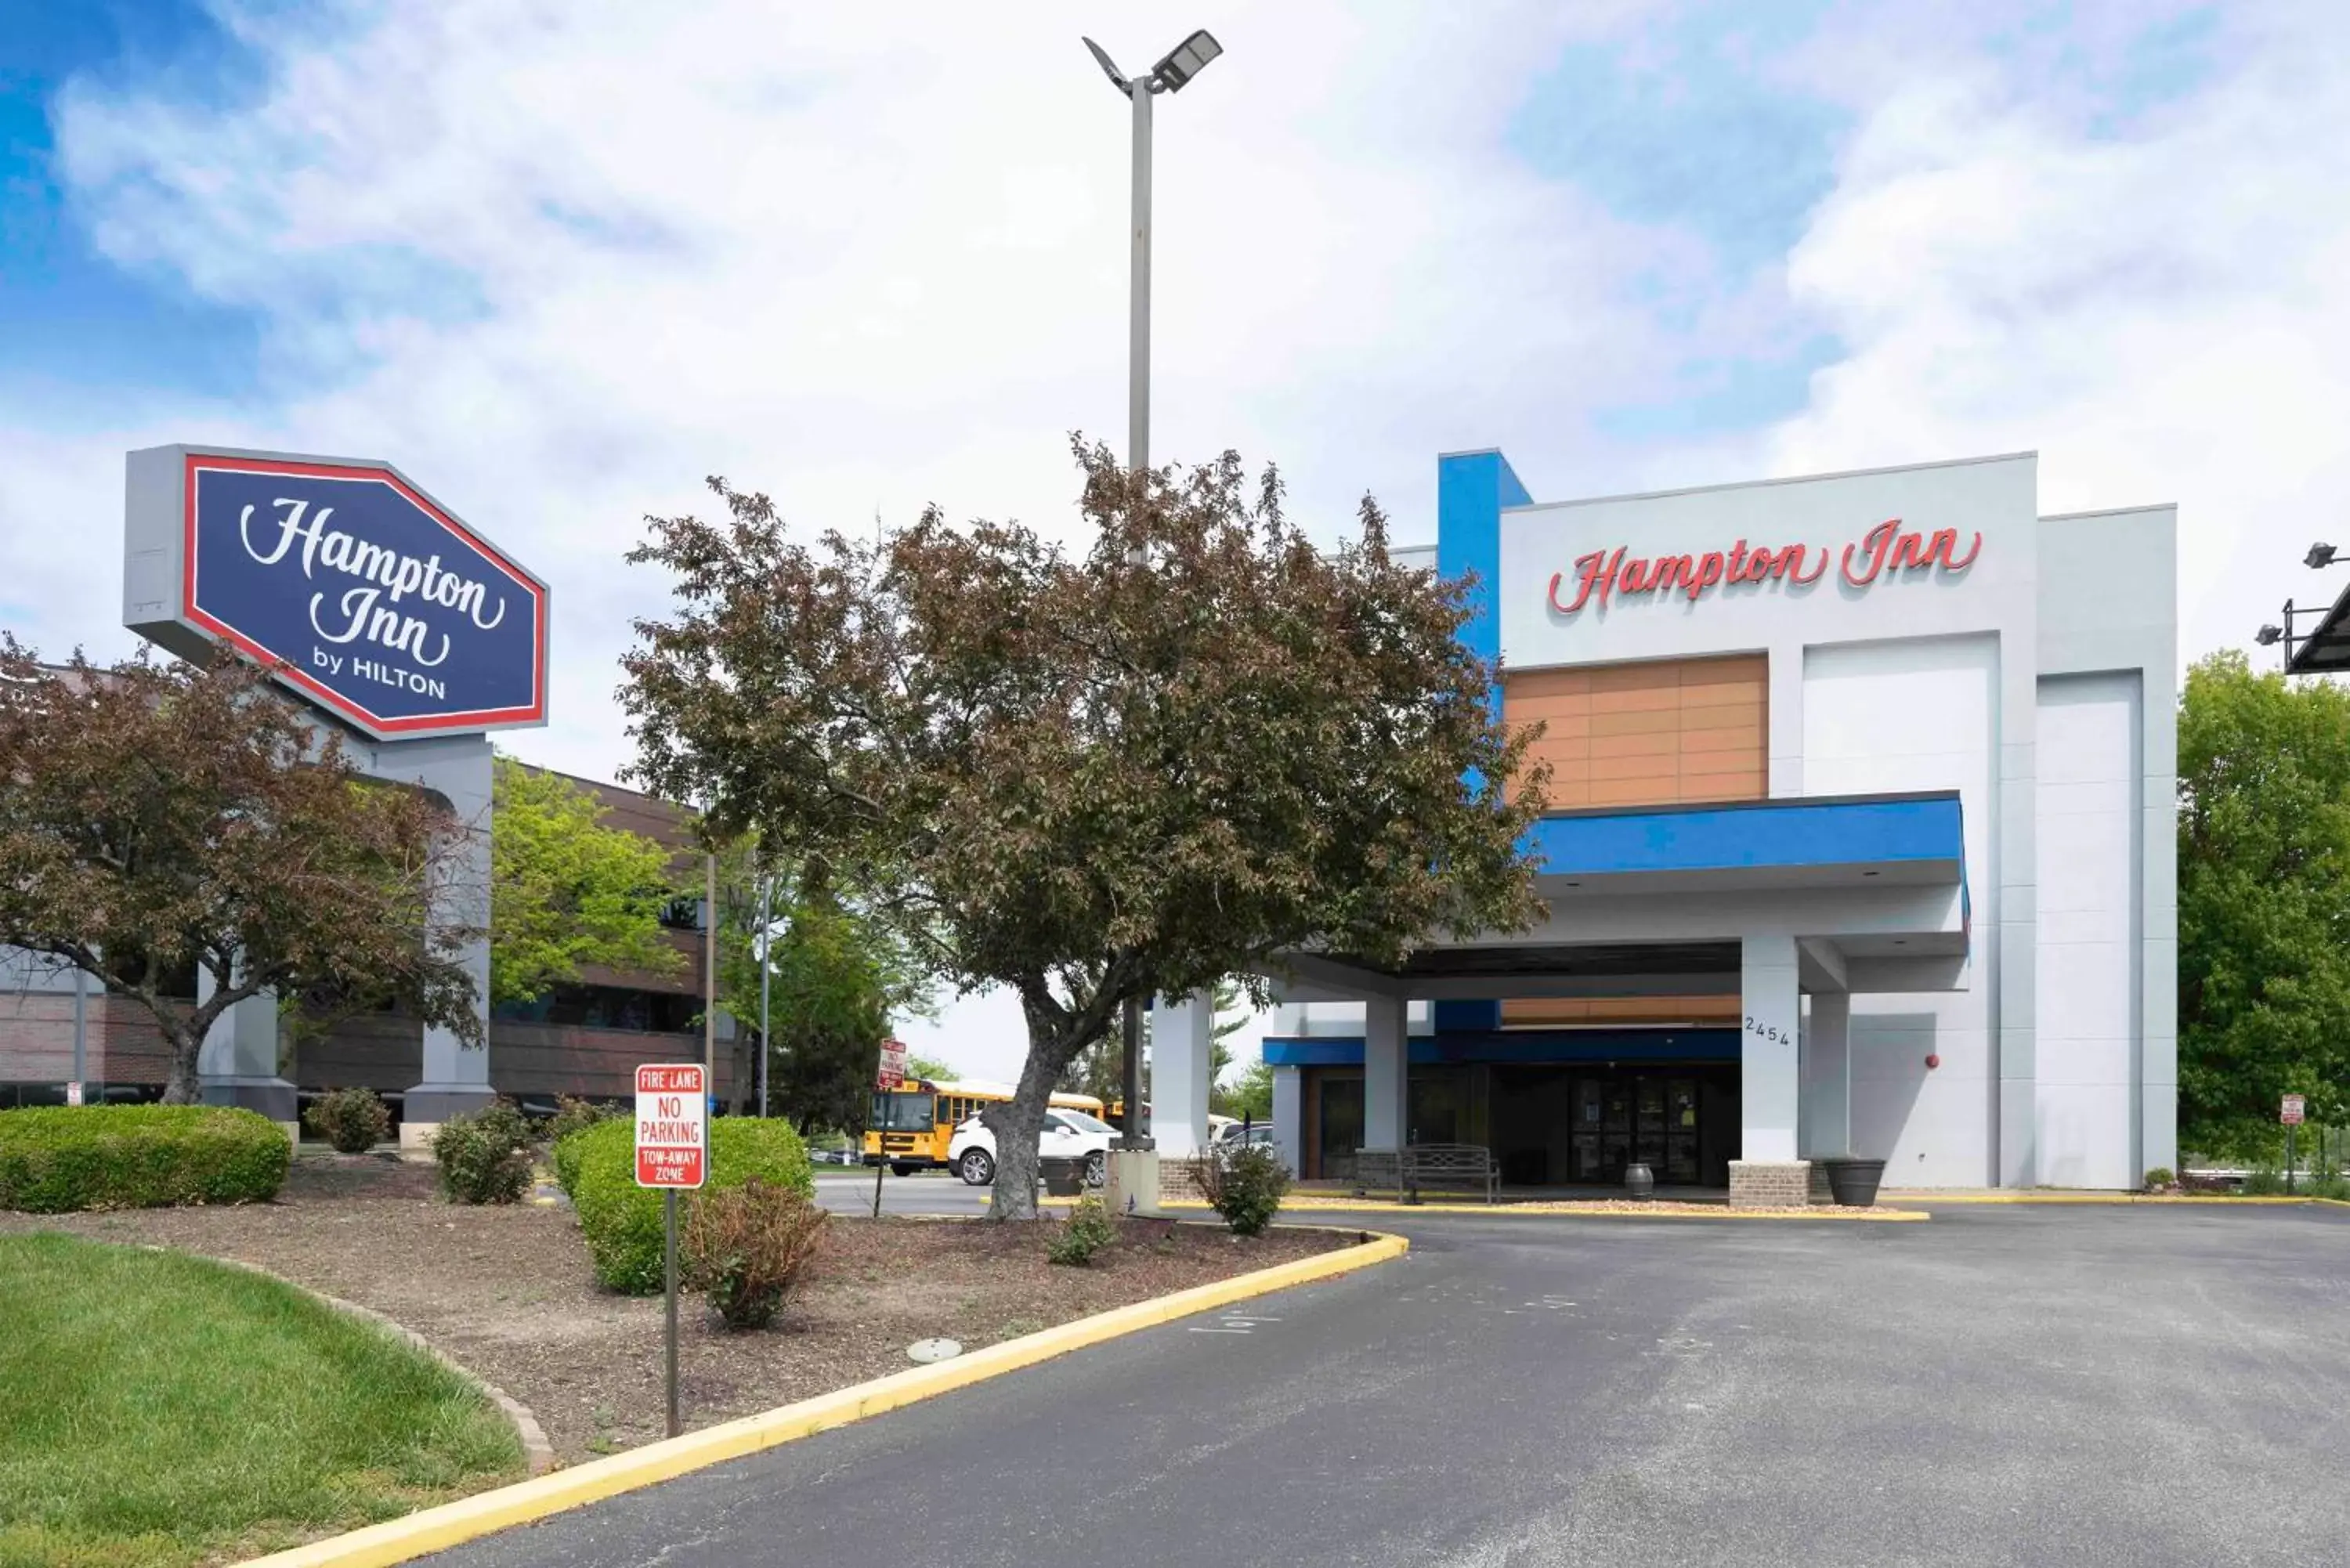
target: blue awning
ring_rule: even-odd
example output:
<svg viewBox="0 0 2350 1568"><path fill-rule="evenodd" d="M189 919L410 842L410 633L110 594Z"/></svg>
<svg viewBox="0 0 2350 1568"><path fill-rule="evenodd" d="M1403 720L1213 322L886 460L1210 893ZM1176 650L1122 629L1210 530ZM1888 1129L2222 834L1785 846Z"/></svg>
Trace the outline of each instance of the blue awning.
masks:
<svg viewBox="0 0 2350 1568"><path fill-rule="evenodd" d="M1887 874L1904 882L1963 882L1964 850L1960 802L1955 791L1919 794L1783 798L1750 803L1570 811L1547 815L1530 829L1528 847L1539 859L1544 878L1735 877L1739 881L1778 879L1773 875L1835 870L1859 875Z"/></svg>

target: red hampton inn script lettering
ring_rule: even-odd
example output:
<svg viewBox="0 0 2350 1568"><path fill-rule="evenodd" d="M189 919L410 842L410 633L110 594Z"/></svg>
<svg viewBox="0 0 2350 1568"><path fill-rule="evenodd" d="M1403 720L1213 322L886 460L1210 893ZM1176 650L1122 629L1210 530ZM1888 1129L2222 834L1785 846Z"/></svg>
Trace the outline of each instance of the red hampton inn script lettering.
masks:
<svg viewBox="0 0 2350 1568"><path fill-rule="evenodd" d="M1548 587L1548 603L1558 614L1574 615L1595 598L1603 608L1613 593L1647 594L1679 590L1694 602L1710 587L1783 579L1801 587L1814 583L1827 571L1830 551L1800 545L1752 546L1741 537L1729 551L1627 559L1625 546L1586 554L1575 560L1576 587L1571 602L1562 602L1561 588L1568 575L1554 574ZM1902 529L1898 517L1875 524L1857 543L1845 545L1839 566L1843 579L1855 587L1869 587L1887 567L1902 572L1938 568L1948 574L1964 573L1981 553L1981 535L1975 532L1964 557L1957 556L1958 532L1943 528L1929 535Z"/></svg>

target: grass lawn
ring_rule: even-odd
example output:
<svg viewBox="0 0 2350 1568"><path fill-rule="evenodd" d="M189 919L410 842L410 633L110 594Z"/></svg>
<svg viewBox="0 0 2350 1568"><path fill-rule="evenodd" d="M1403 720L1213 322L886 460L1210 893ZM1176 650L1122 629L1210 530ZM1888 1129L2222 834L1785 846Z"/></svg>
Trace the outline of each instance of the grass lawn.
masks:
<svg viewBox="0 0 2350 1568"><path fill-rule="evenodd" d="M397 1515L522 1472L519 1441L501 1413L463 1379L404 1343L271 1280L186 1256L41 1233L0 1236L0 1568L142 1568L218 1561Z"/></svg>

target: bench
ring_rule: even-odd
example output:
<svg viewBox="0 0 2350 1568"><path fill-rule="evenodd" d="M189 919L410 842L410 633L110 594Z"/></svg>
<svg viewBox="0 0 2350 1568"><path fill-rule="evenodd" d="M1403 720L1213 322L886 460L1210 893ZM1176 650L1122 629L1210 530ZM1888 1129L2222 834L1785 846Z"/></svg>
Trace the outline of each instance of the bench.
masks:
<svg viewBox="0 0 2350 1568"><path fill-rule="evenodd" d="M1464 1144L1419 1144L1408 1146L1399 1152L1399 1182L1406 1202L1418 1203L1421 1187L1459 1187L1472 1190L1482 1189L1488 1204L1496 1201L1500 1175L1499 1165L1487 1147Z"/></svg>
<svg viewBox="0 0 2350 1568"><path fill-rule="evenodd" d="M1421 1188L1454 1187L1482 1191L1488 1203L1497 1200L1500 1168L1487 1147L1463 1144L1417 1144L1399 1149L1357 1149L1353 1187L1357 1197L1374 1189L1397 1191L1405 1202L1418 1203Z"/></svg>

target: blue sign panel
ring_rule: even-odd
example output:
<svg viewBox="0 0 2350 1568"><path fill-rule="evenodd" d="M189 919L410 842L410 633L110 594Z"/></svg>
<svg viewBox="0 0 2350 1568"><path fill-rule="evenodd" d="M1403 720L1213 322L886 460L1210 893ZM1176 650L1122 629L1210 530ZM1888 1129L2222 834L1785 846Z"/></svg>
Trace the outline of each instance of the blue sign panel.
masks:
<svg viewBox="0 0 2350 1568"><path fill-rule="evenodd" d="M546 589L388 468L190 453L184 469L184 616L191 624L256 658L283 664L282 679L379 739L473 732L494 727L544 722L546 710Z"/></svg>

